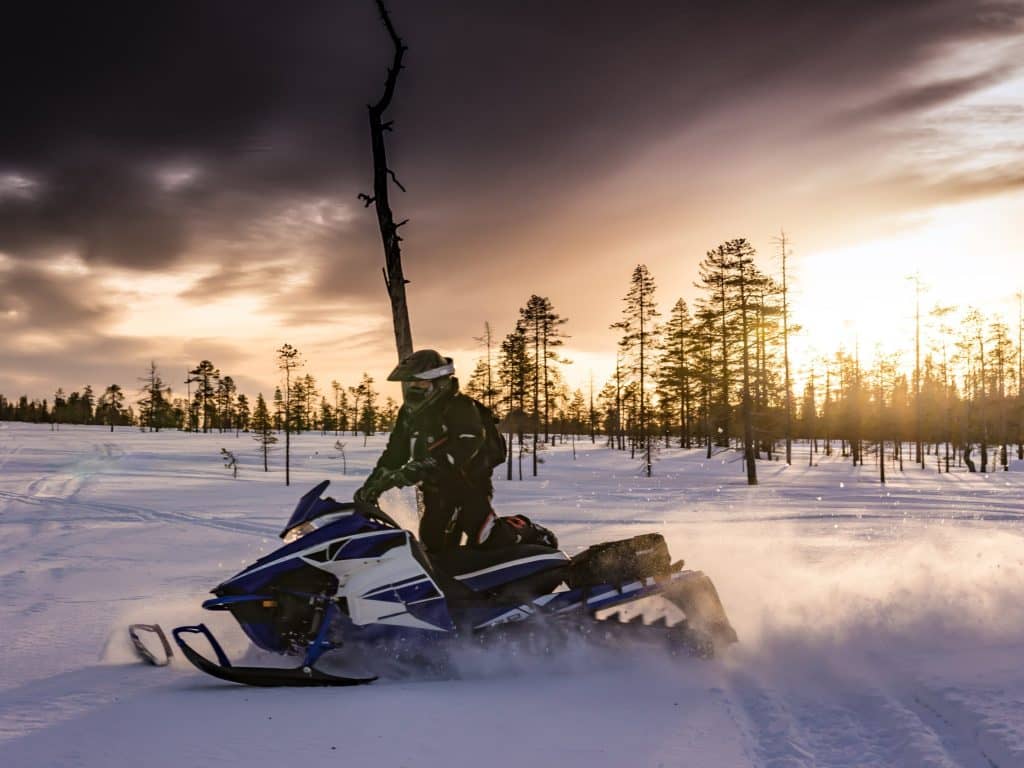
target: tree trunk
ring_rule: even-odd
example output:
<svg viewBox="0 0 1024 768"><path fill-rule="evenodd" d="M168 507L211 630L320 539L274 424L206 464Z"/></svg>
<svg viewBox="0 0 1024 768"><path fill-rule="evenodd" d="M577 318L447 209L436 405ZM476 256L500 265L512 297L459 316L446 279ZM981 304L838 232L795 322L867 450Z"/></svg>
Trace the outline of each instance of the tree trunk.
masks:
<svg viewBox="0 0 1024 768"><path fill-rule="evenodd" d="M966 465L970 473L975 473L977 469L974 462L971 458L972 447L970 443L963 445L962 454L963 461Z"/></svg>
<svg viewBox="0 0 1024 768"><path fill-rule="evenodd" d="M745 287L742 282L745 278L741 274L740 279L740 300L743 340L743 412L744 452L748 485L758 485L754 453L751 398L749 374L749 335Z"/></svg>
<svg viewBox="0 0 1024 768"><path fill-rule="evenodd" d="M392 130L392 122L383 120L383 115L390 105L406 48L397 34L382 0L377 0L378 11L394 47L393 61L388 70L383 94L378 102L369 106L369 115L374 173L373 196L359 195L366 206L374 203L383 246L385 259L384 278L390 300L396 345L399 360L412 353L413 347L405 290L406 280L402 269L400 243L402 239L398 234L398 228L407 222L395 223L389 200L389 177L404 191L387 162L384 132Z"/></svg>

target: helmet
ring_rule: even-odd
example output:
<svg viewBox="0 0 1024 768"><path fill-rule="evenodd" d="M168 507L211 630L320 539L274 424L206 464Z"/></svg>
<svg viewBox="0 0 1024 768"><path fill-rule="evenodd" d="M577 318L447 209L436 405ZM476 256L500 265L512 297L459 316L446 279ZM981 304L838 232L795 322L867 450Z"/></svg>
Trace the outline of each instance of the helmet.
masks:
<svg viewBox="0 0 1024 768"><path fill-rule="evenodd" d="M388 381L399 381L403 383L403 397L406 407L414 414L422 410L428 405L441 399L454 388L454 367L452 359L441 355L431 348L416 351L405 357L387 377Z"/></svg>

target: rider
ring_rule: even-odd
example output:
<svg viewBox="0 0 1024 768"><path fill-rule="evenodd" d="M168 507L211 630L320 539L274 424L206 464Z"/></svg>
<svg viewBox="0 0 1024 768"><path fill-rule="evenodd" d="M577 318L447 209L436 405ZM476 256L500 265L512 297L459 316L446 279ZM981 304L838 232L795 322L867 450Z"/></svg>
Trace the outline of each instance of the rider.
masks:
<svg viewBox="0 0 1024 768"><path fill-rule="evenodd" d="M498 540L490 541L496 518L491 502L493 491L491 469L503 460L504 445L497 449L488 438L497 434L489 409L460 392L452 360L431 349L424 349L408 354L388 376L388 380L402 382L404 400L386 448L366 482L354 495L357 502L374 503L383 492L394 487L418 485L422 492L424 513L420 522L419 537L427 552L437 552L459 546L464 533L469 546L494 546Z"/></svg>

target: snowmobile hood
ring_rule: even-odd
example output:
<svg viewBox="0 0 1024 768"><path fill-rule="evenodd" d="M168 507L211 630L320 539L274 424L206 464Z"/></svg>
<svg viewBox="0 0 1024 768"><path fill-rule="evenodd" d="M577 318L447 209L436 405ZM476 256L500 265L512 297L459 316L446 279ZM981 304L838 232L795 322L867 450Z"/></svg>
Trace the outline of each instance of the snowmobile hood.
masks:
<svg viewBox="0 0 1024 768"><path fill-rule="evenodd" d="M331 482L328 480L324 480L300 498L287 524L279 535L283 539L288 532L297 526L311 521L324 515L337 512L351 512L355 510L355 504L351 502L339 502L331 498L323 499L321 495Z"/></svg>

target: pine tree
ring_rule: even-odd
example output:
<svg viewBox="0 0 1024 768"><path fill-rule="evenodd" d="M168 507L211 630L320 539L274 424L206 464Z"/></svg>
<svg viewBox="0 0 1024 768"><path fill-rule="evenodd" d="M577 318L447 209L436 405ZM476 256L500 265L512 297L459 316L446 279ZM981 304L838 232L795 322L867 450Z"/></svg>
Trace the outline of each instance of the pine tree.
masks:
<svg viewBox="0 0 1024 768"><path fill-rule="evenodd" d="M648 418L648 399L647 386L650 382L651 359L656 343L656 321L660 314L657 309L654 295L656 287L647 267L641 264L635 267L632 274L630 288L624 298L625 306L622 312L622 320L610 326L623 332L619 345L630 364L630 369L637 378L636 397L637 401L636 434L643 447L645 467L645 473L649 478L652 473L651 446Z"/></svg>
<svg viewBox="0 0 1024 768"><path fill-rule="evenodd" d="M735 307L740 317L740 334L742 354L742 399L744 454L749 485L757 485L757 478L754 451L753 418L753 400L752 396L750 354L752 345L753 299L755 283L760 277L753 263L755 252L747 240L741 238L726 242L725 247L728 251L730 268L729 285L734 293Z"/></svg>
<svg viewBox="0 0 1024 768"><path fill-rule="evenodd" d="M314 429L314 404L316 400L320 395L316 385L316 379L308 373L303 377L301 391L302 399L303 424L306 429Z"/></svg>
<svg viewBox="0 0 1024 768"><path fill-rule="evenodd" d="M495 400L500 393L494 373L494 367L492 354L493 346L493 339L492 330L489 322L484 322L484 334L473 339L485 348L485 356L479 360L470 381L477 387L478 394L471 395L482 402L490 409L494 409Z"/></svg>
<svg viewBox="0 0 1024 768"><path fill-rule="evenodd" d="M705 258L699 265L700 282L694 284L708 295L698 300L696 314L702 326L703 333L715 342L706 349L709 364L705 372L709 388L714 381L714 387L708 392L709 400L708 426L717 436L717 445L728 446L731 415L731 406L730 402L737 333L730 301L730 273L733 269L730 250L724 244L706 253Z"/></svg>
<svg viewBox="0 0 1024 768"><path fill-rule="evenodd" d="M79 423L92 424L94 417L93 413L95 404L93 391L91 385L86 384L84 388L80 400L81 413L80 418L83 420Z"/></svg>
<svg viewBox="0 0 1024 768"><path fill-rule="evenodd" d="M277 432L281 432L284 427L284 416L285 412L284 397L280 387L276 385L273 397L274 409L273 419L274 427Z"/></svg>
<svg viewBox="0 0 1024 768"><path fill-rule="evenodd" d="M559 328L568 321L556 313L550 299L532 294L525 307L520 309L520 323L526 338L526 346L531 356L531 375L533 390L533 417L536 422L533 431L533 476L537 475L537 445L540 426L544 427L545 441L550 440L550 410L551 366L561 362L556 353L556 348L562 345L565 335ZM541 394L544 402L543 412L540 405Z"/></svg>
<svg viewBox="0 0 1024 768"><path fill-rule="evenodd" d="M477 363L464 388L466 394L493 409L494 398L500 391L492 388L494 381L492 377L493 372L488 366L485 358L480 358Z"/></svg>
<svg viewBox="0 0 1024 768"><path fill-rule="evenodd" d="M357 436L360 422L360 405L364 391L358 386L348 387L349 415L348 422L353 436Z"/></svg>
<svg viewBox="0 0 1024 768"><path fill-rule="evenodd" d="M678 420L679 432L679 447L691 448L691 398L693 369L691 343L692 323L686 303L680 297L673 307L669 319L662 330L663 334L658 372L658 388L661 399L665 401L667 413L674 412Z"/></svg>
<svg viewBox="0 0 1024 768"><path fill-rule="evenodd" d="M989 388L994 405L991 415L991 422L1000 447L997 462L1004 471L1008 471L1008 447L1010 435L1007 404L1007 380L1012 371L1011 363L1014 356L1014 350L1009 328L1004 322L997 320L990 324L987 342L991 361L991 384Z"/></svg>
<svg viewBox="0 0 1024 768"><path fill-rule="evenodd" d="M525 406L528 388L530 365L529 357L526 348L526 337L521 323L516 325L515 330L506 336L501 345L499 356L498 371L502 394L501 404L505 411L504 425L507 436L508 454L506 464L506 480L512 480L512 469L513 433L518 434L519 454L519 478L522 479L522 455L526 422L526 411Z"/></svg>
<svg viewBox="0 0 1024 768"><path fill-rule="evenodd" d="M365 447L367 437L374 434L377 416L375 403L377 394L373 388L374 379L364 372L358 387L360 397L363 403L358 422L359 428L363 433Z"/></svg>
<svg viewBox="0 0 1024 768"><path fill-rule="evenodd" d="M65 417L66 403L65 394L62 387L58 387L54 394L53 407L51 413L51 431L53 431L55 426L57 431L59 431L59 426Z"/></svg>
<svg viewBox="0 0 1024 768"><path fill-rule="evenodd" d="M299 434L307 428L306 399L305 382L302 377L297 376L290 386L289 411L291 416L292 431Z"/></svg>
<svg viewBox="0 0 1024 768"><path fill-rule="evenodd" d="M321 397L319 424L322 436L326 436L327 432L334 429L336 421L334 412L326 397Z"/></svg>
<svg viewBox="0 0 1024 768"><path fill-rule="evenodd" d="M377 419L377 423L380 430L389 433L393 431L397 416L399 407L397 403L391 396L386 398L384 407L378 410Z"/></svg>
<svg viewBox="0 0 1024 768"><path fill-rule="evenodd" d="M571 437L572 443L573 458L576 459L576 447L575 449L576 435L581 431L587 409L586 401L582 390L576 389L573 393L567 407L568 426Z"/></svg>
<svg viewBox="0 0 1024 768"><path fill-rule="evenodd" d="M240 431L249 431L250 412L249 401L245 394L238 394L235 405L235 421L236 437Z"/></svg>
<svg viewBox="0 0 1024 768"><path fill-rule="evenodd" d="M167 396L170 391L165 385L161 378L155 361L151 361L149 369L145 375L138 380L142 383L141 397L138 402L140 414L140 425L147 427L151 432L158 431L164 423L165 416L168 410Z"/></svg>
<svg viewBox="0 0 1024 768"><path fill-rule="evenodd" d="M298 349L287 343L277 350L277 361L278 369L284 372L285 380L285 387L283 400L284 406L284 419L286 458L285 464L286 472L286 486L290 484L290 437L293 430L293 401L292 396L293 372L302 365Z"/></svg>
<svg viewBox="0 0 1024 768"><path fill-rule="evenodd" d="M235 421L234 402L237 388L231 376L225 375L216 382L215 406L217 426L220 432L232 429Z"/></svg>
<svg viewBox="0 0 1024 768"><path fill-rule="evenodd" d="M96 414L96 419L99 423L108 425L113 433L115 424L122 424L124 416L124 394L121 387L116 384L110 384L99 399Z"/></svg>
<svg viewBox="0 0 1024 768"><path fill-rule="evenodd" d="M790 330L789 326L788 275L787 269L789 252L787 236L783 229L777 242L780 249L782 276L782 283L781 287L784 355L784 386L786 417L785 425L786 463L792 465L792 427L793 409L792 386L790 374L789 342Z"/></svg>
<svg viewBox="0 0 1024 768"><path fill-rule="evenodd" d="M270 448L278 439L274 433L271 417L262 393L258 393L256 406L251 418L251 427L254 438L261 447L265 472L268 472L268 456Z"/></svg>
<svg viewBox="0 0 1024 768"><path fill-rule="evenodd" d="M343 405L345 394L343 386L336 380L332 380L331 387L334 394L334 426L335 436L338 436L339 430L343 429L342 423L343 419ZM344 407L348 407L346 402Z"/></svg>
<svg viewBox="0 0 1024 768"><path fill-rule="evenodd" d="M197 385L194 400L198 412L201 416L202 422L202 430L205 434L213 428L216 417L216 394L220 373L209 360L202 360L197 367L189 372L189 381Z"/></svg>

